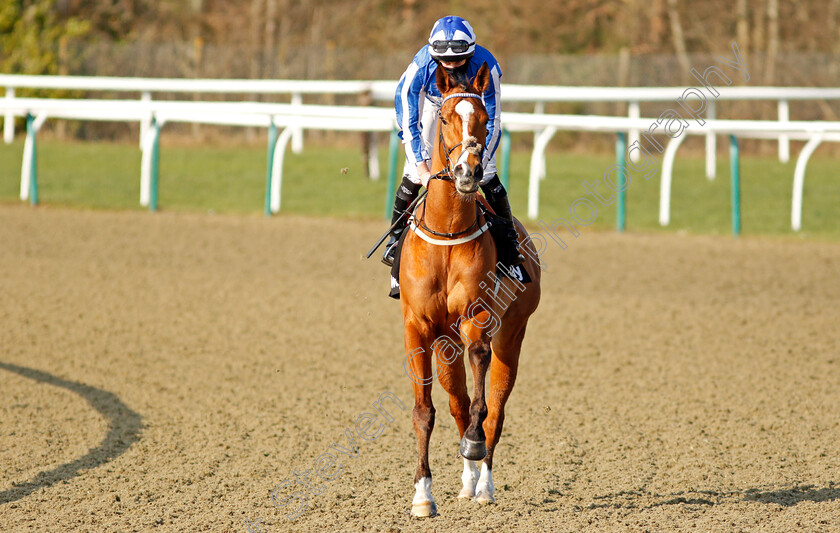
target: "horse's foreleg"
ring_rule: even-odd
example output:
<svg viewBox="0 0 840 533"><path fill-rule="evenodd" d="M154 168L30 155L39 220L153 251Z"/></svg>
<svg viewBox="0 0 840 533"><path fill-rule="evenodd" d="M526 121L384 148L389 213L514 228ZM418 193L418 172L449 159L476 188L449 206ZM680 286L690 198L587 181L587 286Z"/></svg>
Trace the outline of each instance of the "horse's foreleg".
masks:
<svg viewBox="0 0 840 533"><path fill-rule="evenodd" d="M525 333L525 324L511 334L503 327L499 336L494 339L490 372L490 392L488 396L488 414L484 424L484 429L487 436L487 455L483 462L479 479L477 483L475 500L480 503L494 503L494 486L492 474L493 458L496 445L499 441L503 426L505 416L504 411L505 405L513 389L517 373L522 340Z"/></svg>
<svg viewBox="0 0 840 533"><path fill-rule="evenodd" d="M467 391L465 370L463 358L463 346L458 346L459 352L451 361L447 359L450 354L435 352L439 374L439 380L442 387L449 395L449 402L450 412L456 423L459 433L462 438L470 422L470 399Z"/></svg>
<svg viewBox="0 0 840 533"><path fill-rule="evenodd" d="M435 411L432 401L431 392L434 379L432 372L432 354L430 350L431 339L418 328L410 326L407 320L405 332L405 343L408 356L406 367L413 382L415 401L413 412L413 422L418 444L418 464L414 480L415 494L412 503L412 515L422 517L432 516L436 514L436 505L431 493L432 479L429 463L429 443L435 420Z"/></svg>
<svg viewBox="0 0 840 533"><path fill-rule="evenodd" d="M451 354L436 352L437 362L440 373L439 380L443 388L449 395L449 404L451 414L455 420L461 439L464 435L470 422L470 400L466 385L466 376L463 358L463 347L459 346L459 353L449 361ZM477 462L464 458L464 469L461 477L462 488L458 495L458 500L472 499L475 495L475 490L479 477L479 466Z"/></svg>
<svg viewBox="0 0 840 533"><path fill-rule="evenodd" d="M487 406L485 398L485 377L490 364L491 354L490 340L484 332L476 331L475 336L476 340L469 345L468 352L474 378L474 394L469 408L470 422L461 440L460 452L463 458L475 461L483 459L486 455L485 433L482 425L487 415Z"/></svg>

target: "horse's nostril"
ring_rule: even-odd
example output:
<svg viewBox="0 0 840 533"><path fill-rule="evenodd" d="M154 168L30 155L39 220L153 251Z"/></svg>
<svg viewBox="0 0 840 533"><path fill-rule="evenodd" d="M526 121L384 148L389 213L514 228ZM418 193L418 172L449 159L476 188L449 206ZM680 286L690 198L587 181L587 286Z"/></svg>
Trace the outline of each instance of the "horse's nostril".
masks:
<svg viewBox="0 0 840 533"><path fill-rule="evenodd" d="M465 178L471 176L471 172L468 166L462 163L458 163L454 169L454 173L456 178Z"/></svg>

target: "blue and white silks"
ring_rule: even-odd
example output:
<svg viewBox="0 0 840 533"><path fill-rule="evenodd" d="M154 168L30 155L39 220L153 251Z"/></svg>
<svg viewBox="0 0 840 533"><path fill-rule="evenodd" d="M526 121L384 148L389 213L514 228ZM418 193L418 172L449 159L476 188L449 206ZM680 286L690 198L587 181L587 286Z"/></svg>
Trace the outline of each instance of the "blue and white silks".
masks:
<svg viewBox="0 0 840 533"><path fill-rule="evenodd" d="M436 85L436 74L437 64L430 54L428 44L417 53L399 81L395 96L395 105L397 120L401 130L399 134L406 149L406 163L404 171L414 183L420 183L416 168L419 163L425 161L430 167L431 151L434 141L435 123L442 100L442 96ZM483 161L484 175L481 183L486 183L496 174L495 155L500 139L500 118L501 108L499 104L501 70L499 64L490 52L481 46L476 45L474 54L467 62L467 74L470 79L474 79L481 65L486 62L490 70L490 82L482 98L489 117L487 128L487 138Z"/></svg>

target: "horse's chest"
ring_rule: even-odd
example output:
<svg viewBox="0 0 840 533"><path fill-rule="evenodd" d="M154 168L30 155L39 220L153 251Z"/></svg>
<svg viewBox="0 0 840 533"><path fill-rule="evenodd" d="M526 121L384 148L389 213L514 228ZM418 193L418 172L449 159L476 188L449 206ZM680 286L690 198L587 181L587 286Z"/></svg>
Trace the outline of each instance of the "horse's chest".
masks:
<svg viewBox="0 0 840 533"><path fill-rule="evenodd" d="M467 308L480 297L482 290L480 286L481 280L471 280L455 279L448 276L431 276L425 279L415 281L412 288L417 294L423 294L421 298L412 299L413 308L416 304L417 311L421 311L428 316L447 316L458 310L463 310Z"/></svg>

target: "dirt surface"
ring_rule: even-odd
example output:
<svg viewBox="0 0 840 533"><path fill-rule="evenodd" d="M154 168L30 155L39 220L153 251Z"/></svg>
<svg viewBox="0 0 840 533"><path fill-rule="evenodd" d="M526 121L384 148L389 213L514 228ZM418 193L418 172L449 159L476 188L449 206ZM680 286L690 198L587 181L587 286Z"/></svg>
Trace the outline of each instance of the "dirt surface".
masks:
<svg viewBox="0 0 840 533"><path fill-rule="evenodd" d="M385 227L382 222L127 212L107 213L0 205L0 531L459 531L840 531L840 243L599 233L584 233L563 252L555 244L544 254L543 299L532 319L494 468L497 504L489 507L454 500L460 488L457 432L442 391L436 386L437 421L430 454L440 516L424 520L408 517L416 458L410 379L403 373L400 304L387 298L387 268L360 258ZM333 445L348 447L347 435L356 436L357 456L340 455L329 482L314 482L305 511L293 522L285 517L298 506L274 507L271 490L290 479L282 494L291 495L294 470L302 474ZM405 402L405 412L389 403L394 419L376 440L364 441L355 432L355 421L386 390Z"/></svg>

